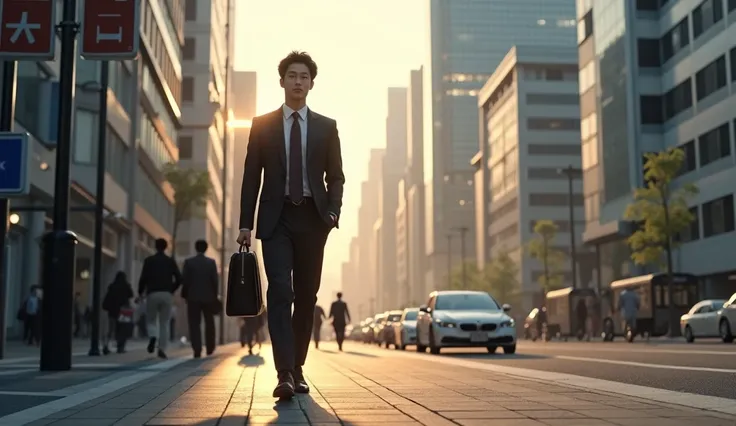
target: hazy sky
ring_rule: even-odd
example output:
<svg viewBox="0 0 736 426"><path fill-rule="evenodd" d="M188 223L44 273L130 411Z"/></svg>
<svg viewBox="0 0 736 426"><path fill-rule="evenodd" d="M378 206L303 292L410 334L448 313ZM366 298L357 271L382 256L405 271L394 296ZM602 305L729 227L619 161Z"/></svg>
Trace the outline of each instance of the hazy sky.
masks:
<svg viewBox="0 0 736 426"><path fill-rule="evenodd" d="M324 304L336 289L340 288L341 265L349 256L350 239L357 234L357 213L360 202L360 183L367 178L367 163L370 148L385 147L385 126L388 87L405 87L408 83L410 70L417 69L423 64L428 46L427 26L428 16L426 0L373 0L365 3L349 0L237 0L235 69L257 71L257 101L258 115L279 108L283 101L283 92L278 82L277 64L290 50L303 50L311 54L318 66L318 74L307 105L315 111L336 119L340 133L346 182L344 202L339 229L331 233L326 249L320 303Z"/></svg>

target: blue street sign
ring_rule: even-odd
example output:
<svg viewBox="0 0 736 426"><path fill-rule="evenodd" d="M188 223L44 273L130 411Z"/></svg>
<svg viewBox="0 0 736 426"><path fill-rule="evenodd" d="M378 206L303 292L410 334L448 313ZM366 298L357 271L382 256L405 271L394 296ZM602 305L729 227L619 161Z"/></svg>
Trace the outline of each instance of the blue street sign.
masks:
<svg viewBox="0 0 736 426"><path fill-rule="evenodd" d="M30 190L29 165L30 158L29 151L29 137L27 133L0 132L0 197L4 197L19 196L28 194Z"/></svg>

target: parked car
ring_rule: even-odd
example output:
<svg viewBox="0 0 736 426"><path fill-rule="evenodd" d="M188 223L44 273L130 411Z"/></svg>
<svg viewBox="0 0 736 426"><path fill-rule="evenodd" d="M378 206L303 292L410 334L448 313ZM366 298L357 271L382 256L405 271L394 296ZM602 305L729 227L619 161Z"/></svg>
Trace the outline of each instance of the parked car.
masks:
<svg viewBox="0 0 736 426"><path fill-rule="evenodd" d="M372 339L370 343L374 343L380 346L383 343L382 336L383 329L385 325L387 316L387 312L382 313L374 315L374 320L371 326L372 333L373 335Z"/></svg>
<svg viewBox="0 0 736 426"><path fill-rule="evenodd" d="M734 333L736 333L736 293L734 293L728 301L724 304L722 309L718 313L719 334L724 343L732 343L734 340Z"/></svg>
<svg viewBox="0 0 736 426"><path fill-rule="evenodd" d="M706 338L711 337L719 337L719 312L723 307L726 302L725 300L703 300L692 307L689 312L681 316L680 325L682 334L688 343L692 343L696 337Z"/></svg>
<svg viewBox="0 0 736 426"><path fill-rule="evenodd" d="M489 353L494 353L500 345L506 354L516 353L516 330L514 320L507 314L512 308L506 304L500 306L496 300L486 292L472 291L436 291L431 293L427 305L421 306L417 321L417 352L424 352L428 347L431 353L438 354L443 347L486 347Z"/></svg>
<svg viewBox="0 0 736 426"><path fill-rule="evenodd" d="M386 313L386 319L382 329L381 328L379 346L382 342L388 349L392 344L396 348L398 348L397 342L395 338L394 324L400 322L403 312L404 311L398 310L394 310Z"/></svg>
<svg viewBox="0 0 736 426"><path fill-rule="evenodd" d="M405 350L407 346L416 344L416 331L417 317L419 312L419 308L408 308L403 311L400 321L394 323L393 328L395 339L397 349Z"/></svg>

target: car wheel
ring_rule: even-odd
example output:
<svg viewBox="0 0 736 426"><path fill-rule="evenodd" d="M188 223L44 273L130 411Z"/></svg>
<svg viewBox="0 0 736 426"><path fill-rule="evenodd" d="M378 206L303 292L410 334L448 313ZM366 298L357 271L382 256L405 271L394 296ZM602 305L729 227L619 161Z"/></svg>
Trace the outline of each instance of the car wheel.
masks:
<svg viewBox="0 0 736 426"><path fill-rule="evenodd" d="M402 344L400 347L401 350L406 350L407 346L406 344Z"/></svg>
<svg viewBox="0 0 736 426"><path fill-rule="evenodd" d="M694 339L694 335L693 334L690 326L688 324L685 328L684 335L685 338L687 343L693 343Z"/></svg>
<svg viewBox="0 0 736 426"><path fill-rule="evenodd" d="M504 354L515 354L516 350L516 344L509 346L504 346L503 348Z"/></svg>
<svg viewBox="0 0 736 426"><path fill-rule="evenodd" d="M497 348L497 346L488 346L487 349L488 353L490 353L492 354L496 352Z"/></svg>
<svg viewBox="0 0 736 426"><path fill-rule="evenodd" d="M720 335L724 343L731 343L734 341L734 337L727 319L722 319L719 326Z"/></svg>
<svg viewBox="0 0 736 426"><path fill-rule="evenodd" d="M435 354L435 355L440 354L441 348L442 347L436 346L434 334L434 333L431 327L429 333L429 343L430 353Z"/></svg>

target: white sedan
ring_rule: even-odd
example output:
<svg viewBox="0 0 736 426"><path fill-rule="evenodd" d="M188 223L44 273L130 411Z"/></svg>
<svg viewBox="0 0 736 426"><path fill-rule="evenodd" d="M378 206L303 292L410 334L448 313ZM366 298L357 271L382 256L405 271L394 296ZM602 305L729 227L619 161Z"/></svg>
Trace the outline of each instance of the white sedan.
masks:
<svg viewBox="0 0 736 426"><path fill-rule="evenodd" d="M719 337L719 312L723 307L726 301L724 300L704 300L694 305L689 312L681 316L680 323L682 334L688 343L692 343L696 337L706 338L711 337Z"/></svg>
<svg viewBox="0 0 736 426"><path fill-rule="evenodd" d="M486 347L489 353L494 353L500 345L506 354L513 354L516 350L516 330L514 320L506 314L512 308L505 304L501 306L487 292L471 291L436 291L430 294L428 304L421 307L417 321L417 352L424 352L428 347L431 353L438 354L443 347Z"/></svg>

